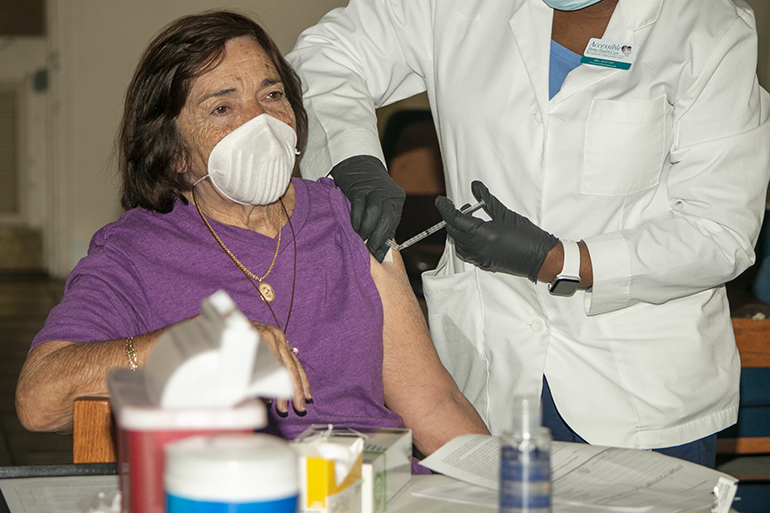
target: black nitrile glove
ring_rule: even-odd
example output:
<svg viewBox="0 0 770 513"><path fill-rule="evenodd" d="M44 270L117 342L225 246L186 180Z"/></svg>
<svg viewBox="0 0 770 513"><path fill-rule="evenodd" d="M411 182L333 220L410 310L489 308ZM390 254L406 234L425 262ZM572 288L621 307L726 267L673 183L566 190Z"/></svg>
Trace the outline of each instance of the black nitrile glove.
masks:
<svg viewBox="0 0 770 513"><path fill-rule="evenodd" d="M388 249L385 242L393 238L401 217L402 210L406 195L403 189L394 182L380 160L371 156L362 155L348 158L334 166L330 172L336 184L351 202L351 222L354 230L366 241L368 250L381 263Z"/></svg>
<svg viewBox="0 0 770 513"><path fill-rule="evenodd" d="M471 186L472 192L477 200L484 200L485 204L484 209L493 220L487 222L456 210L452 202L444 196L437 197L435 204L447 224L447 233L454 239L456 252L463 259L487 271L502 272L527 277L536 283L538 274L548 253L559 242L556 237L538 227L526 218L508 209L494 196L481 181L474 181Z"/></svg>

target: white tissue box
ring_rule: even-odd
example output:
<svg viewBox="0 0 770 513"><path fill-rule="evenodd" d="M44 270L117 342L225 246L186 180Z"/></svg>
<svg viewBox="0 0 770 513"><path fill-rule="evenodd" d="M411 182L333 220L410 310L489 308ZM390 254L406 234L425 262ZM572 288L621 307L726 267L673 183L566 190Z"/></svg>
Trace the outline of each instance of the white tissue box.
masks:
<svg viewBox="0 0 770 513"><path fill-rule="evenodd" d="M383 513L387 511L388 504L404 489L411 479L412 440L411 430L391 428L352 428L336 427L332 430L333 436L346 437L364 436L364 445L361 475L361 513ZM328 431L328 425L313 425L297 437L296 441L302 441Z"/></svg>

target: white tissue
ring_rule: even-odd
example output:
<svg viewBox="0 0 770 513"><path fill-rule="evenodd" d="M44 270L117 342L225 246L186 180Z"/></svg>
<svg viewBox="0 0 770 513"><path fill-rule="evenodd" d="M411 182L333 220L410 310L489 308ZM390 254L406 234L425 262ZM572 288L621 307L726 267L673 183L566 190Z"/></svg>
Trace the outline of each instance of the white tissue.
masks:
<svg viewBox="0 0 770 513"><path fill-rule="evenodd" d="M263 344L261 337L224 291L219 291L203 301L201 316L178 324L166 331L155 344L148 358L145 373L145 385L150 402L165 408L202 408L234 406L251 397L292 398L293 386L290 373Z"/></svg>

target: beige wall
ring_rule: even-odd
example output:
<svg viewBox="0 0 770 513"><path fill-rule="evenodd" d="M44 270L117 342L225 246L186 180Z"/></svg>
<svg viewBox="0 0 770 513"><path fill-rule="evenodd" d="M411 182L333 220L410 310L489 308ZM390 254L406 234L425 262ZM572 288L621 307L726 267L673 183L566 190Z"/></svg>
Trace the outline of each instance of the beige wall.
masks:
<svg viewBox="0 0 770 513"><path fill-rule="evenodd" d="M26 227L41 228L44 222L44 207L42 200L45 196L46 144L46 93L33 90L33 80L35 73L46 66L45 38L41 37L14 37L0 40L0 88L18 90L20 101L18 116L18 128L21 136L19 141L20 173L21 181L17 184L21 209L18 214L0 214L0 224L7 226L21 225Z"/></svg>

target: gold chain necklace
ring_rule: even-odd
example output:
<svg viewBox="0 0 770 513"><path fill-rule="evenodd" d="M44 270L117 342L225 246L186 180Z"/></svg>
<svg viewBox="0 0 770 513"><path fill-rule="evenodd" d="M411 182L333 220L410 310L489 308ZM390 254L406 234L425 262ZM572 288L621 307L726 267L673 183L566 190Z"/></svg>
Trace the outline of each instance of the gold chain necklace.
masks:
<svg viewBox="0 0 770 513"><path fill-rule="evenodd" d="M278 256L281 240L283 204L279 207L278 226L278 238L276 248L269 267L265 274L261 277L254 274L240 262L224 243L216 233L204 214L201 208L199 207L195 197L195 189L193 186L193 202L202 220L212 235L220 246L242 272L252 279L258 282L257 290L262 298L269 304L275 299L275 292L272 286L264 281L271 272Z"/></svg>
<svg viewBox="0 0 770 513"><path fill-rule="evenodd" d="M288 312L285 324L282 330L285 336L288 328L290 317L292 312L296 280L297 260L297 253L296 238L290 216L286 210L285 206L281 198L280 200L280 204L284 214L286 214L288 224L292 235L293 249L293 269L291 293ZM266 301L263 294L246 273L244 274L263 300L268 308L278 328L281 329L280 325L274 312L269 302ZM295 347L290 345L294 354L297 355L299 350Z"/></svg>

